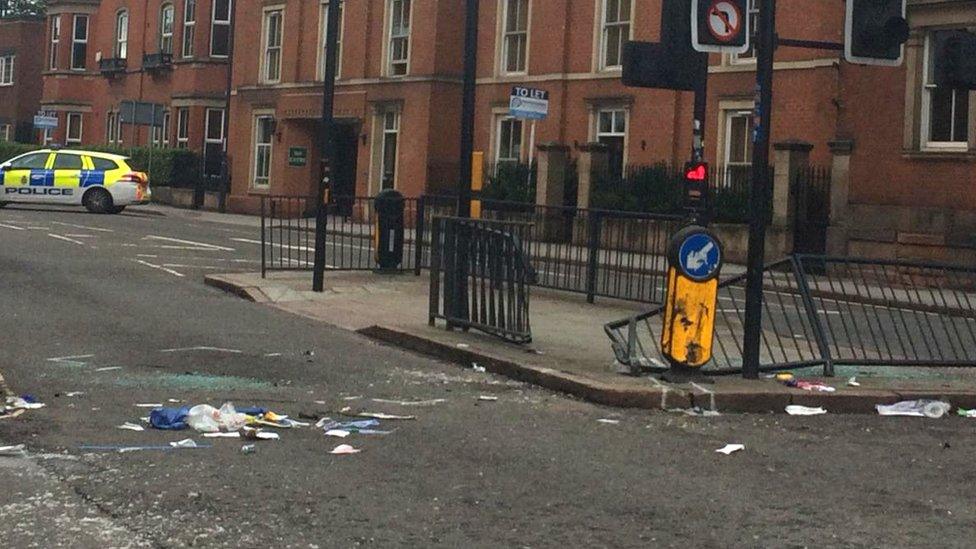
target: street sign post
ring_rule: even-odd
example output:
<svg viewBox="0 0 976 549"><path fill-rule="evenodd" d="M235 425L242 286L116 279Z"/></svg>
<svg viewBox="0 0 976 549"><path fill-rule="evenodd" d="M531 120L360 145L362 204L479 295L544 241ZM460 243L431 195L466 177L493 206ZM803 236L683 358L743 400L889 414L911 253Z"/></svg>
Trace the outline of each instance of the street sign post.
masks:
<svg viewBox="0 0 976 549"><path fill-rule="evenodd" d="M691 225L678 232L670 243L668 257L669 263L667 289L661 343L662 352L669 360L675 374L681 375L705 365L712 357L715 315L717 304L718 280L723 261L723 253L721 244L717 237L702 226Z"/></svg>
<svg viewBox="0 0 976 549"><path fill-rule="evenodd" d="M528 159L531 167L534 157L536 129L536 122L547 118L549 110L549 91L521 86L514 86L511 91L509 109L510 116L515 118L531 120ZM531 170L528 176L531 180Z"/></svg>
<svg viewBox="0 0 976 549"><path fill-rule="evenodd" d="M749 49L750 24L748 14L748 0L694 0L691 4L692 13L691 20L692 44L695 51L713 53L743 53Z"/></svg>
<svg viewBox="0 0 976 549"><path fill-rule="evenodd" d="M48 129L55 129L58 125L58 120L56 113L50 112L40 111L33 117L33 122L34 128L39 130Z"/></svg>

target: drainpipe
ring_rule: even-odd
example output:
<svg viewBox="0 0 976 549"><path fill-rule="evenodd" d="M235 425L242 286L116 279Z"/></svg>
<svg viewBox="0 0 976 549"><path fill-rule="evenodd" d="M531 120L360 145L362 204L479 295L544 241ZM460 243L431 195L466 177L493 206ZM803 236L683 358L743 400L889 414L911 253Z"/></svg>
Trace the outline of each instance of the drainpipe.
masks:
<svg viewBox="0 0 976 549"><path fill-rule="evenodd" d="M230 118L233 64L237 1L231 0L230 7L230 14L229 37L225 91L225 107L223 121L224 152L221 165L221 187L218 193L218 209L221 213L226 211L226 198L229 193L231 184L231 178L229 154L229 122Z"/></svg>

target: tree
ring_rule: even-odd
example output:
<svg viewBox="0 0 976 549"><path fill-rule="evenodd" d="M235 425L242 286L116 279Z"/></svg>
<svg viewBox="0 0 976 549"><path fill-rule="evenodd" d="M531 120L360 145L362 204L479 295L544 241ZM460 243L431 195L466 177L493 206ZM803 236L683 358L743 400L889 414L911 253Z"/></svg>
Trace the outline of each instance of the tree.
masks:
<svg viewBox="0 0 976 549"><path fill-rule="evenodd" d="M33 16L44 16L47 0L0 0L0 17L5 18Z"/></svg>

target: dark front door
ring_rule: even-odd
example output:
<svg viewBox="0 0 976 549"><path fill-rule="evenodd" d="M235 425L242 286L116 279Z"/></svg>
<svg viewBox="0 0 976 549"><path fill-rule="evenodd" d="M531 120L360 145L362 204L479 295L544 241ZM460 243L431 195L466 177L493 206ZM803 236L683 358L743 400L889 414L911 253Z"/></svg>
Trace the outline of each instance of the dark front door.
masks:
<svg viewBox="0 0 976 549"><path fill-rule="evenodd" d="M794 253L821 255L826 253L827 235L830 212L830 193L831 171L827 169L810 166L796 170L792 177L795 213L794 222Z"/></svg>
<svg viewBox="0 0 976 549"><path fill-rule="evenodd" d="M335 153L335 160L332 172L332 193L339 215L348 216L352 214L352 208L356 194L356 180L358 153L358 125L354 123L346 123L338 122L336 126Z"/></svg>

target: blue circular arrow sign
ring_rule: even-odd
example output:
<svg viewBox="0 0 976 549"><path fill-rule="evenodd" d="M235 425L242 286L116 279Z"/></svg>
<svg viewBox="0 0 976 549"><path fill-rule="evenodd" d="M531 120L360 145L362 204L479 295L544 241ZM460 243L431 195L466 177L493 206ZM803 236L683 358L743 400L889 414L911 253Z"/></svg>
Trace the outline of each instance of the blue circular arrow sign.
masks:
<svg viewBox="0 0 976 549"><path fill-rule="evenodd" d="M676 268L684 275L697 282L707 281L717 276L722 263L722 254L721 245L711 233L703 232L692 232L685 236L678 249Z"/></svg>

